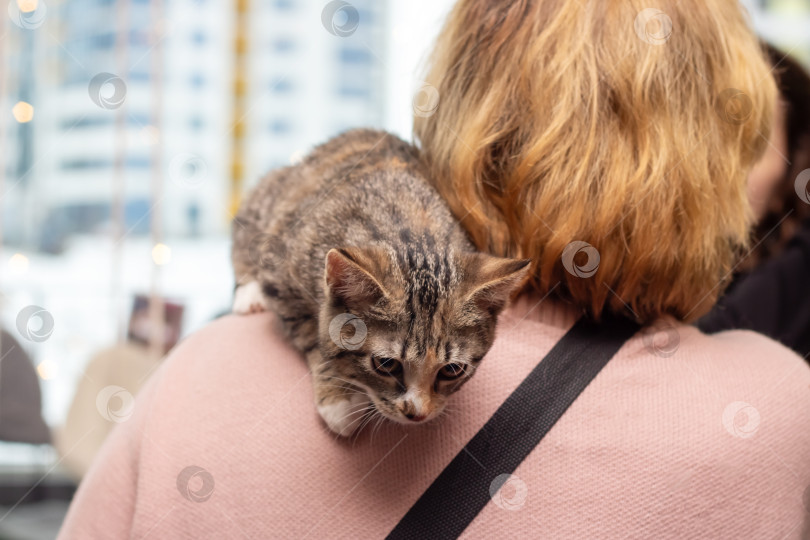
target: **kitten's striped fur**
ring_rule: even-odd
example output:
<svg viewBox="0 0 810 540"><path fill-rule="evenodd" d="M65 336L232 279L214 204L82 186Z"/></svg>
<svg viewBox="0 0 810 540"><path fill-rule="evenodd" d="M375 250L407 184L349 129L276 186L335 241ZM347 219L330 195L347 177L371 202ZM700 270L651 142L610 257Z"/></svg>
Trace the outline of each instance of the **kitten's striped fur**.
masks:
<svg viewBox="0 0 810 540"><path fill-rule="evenodd" d="M466 382L493 342L497 315L528 272L528 261L496 258L475 252L467 237L427 179L414 147L390 134L372 130L351 130L316 148L301 164L274 171L259 183L240 209L234 225L233 261L237 283L234 311L242 312L269 309L275 312L291 341L304 353L311 368L317 407L329 427L338 434L348 435L375 412L402 423L428 420L441 412L447 396ZM375 368L371 358L401 361L401 374L388 375ZM457 365L466 369L461 377L449 381L436 373L443 368L451 372Z"/></svg>

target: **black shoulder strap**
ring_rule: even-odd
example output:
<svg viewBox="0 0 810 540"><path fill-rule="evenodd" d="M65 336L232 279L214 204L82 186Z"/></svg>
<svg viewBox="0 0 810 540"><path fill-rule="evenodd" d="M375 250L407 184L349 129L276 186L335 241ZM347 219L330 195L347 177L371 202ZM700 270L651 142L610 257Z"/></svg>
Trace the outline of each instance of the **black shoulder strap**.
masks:
<svg viewBox="0 0 810 540"><path fill-rule="evenodd" d="M583 318L574 325L499 408L481 429L454 458L404 516L387 538L392 539L436 539L457 538L491 499L490 487L495 477L512 473L537 445L579 395L628 339L639 330L639 325L627 319L607 316L599 325Z"/></svg>

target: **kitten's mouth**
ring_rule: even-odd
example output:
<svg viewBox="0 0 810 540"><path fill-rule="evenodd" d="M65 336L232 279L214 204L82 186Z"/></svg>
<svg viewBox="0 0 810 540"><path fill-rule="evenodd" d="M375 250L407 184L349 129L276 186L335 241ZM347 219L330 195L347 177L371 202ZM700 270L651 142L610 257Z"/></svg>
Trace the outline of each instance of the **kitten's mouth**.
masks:
<svg viewBox="0 0 810 540"><path fill-rule="evenodd" d="M378 408L381 414L387 418L399 424L413 426L424 424L430 421L438 415L438 411L425 415L408 415L398 412L394 413L384 412Z"/></svg>
<svg viewBox="0 0 810 540"><path fill-rule="evenodd" d="M434 419L440 414L443 407L439 407L431 411L427 414L423 414L407 413L403 412L396 407L385 402L379 402L375 399L371 397L371 401L377 412L387 419L401 425L414 426L424 424Z"/></svg>

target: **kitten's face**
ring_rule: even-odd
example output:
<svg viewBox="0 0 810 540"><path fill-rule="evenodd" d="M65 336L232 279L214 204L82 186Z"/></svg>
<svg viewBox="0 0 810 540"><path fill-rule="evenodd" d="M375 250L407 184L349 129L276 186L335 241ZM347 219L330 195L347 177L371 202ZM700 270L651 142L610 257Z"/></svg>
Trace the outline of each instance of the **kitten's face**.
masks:
<svg viewBox="0 0 810 540"><path fill-rule="evenodd" d="M322 352L344 381L362 389L382 415L399 423L412 424L429 421L441 413L449 396L469 380L494 340L497 315L528 270L527 262L496 258L478 254L467 254L439 281L432 275L397 272L394 264L380 255L375 262L355 251L343 250L343 254L375 280L372 285L362 273L347 276L340 267L345 260L333 260L332 277L341 274L342 279L330 280L330 265L327 263L327 301L322 312L321 329Z"/></svg>
<svg viewBox="0 0 810 540"><path fill-rule="evenodd" d="M450 299L441 301L432 319L423 313L412 318L399 301L388 306L393 316L388 320L373 318L369 312L352 314L359 317L341 328L337 343L354 347L365 329L365 336L359 348L338 350L332 361L341 377L364 390L380 413L392 420L407 424L427 421L436 417L445 407L447 397L461 387L473 374L481 359L490 347L494 338L495 316L479 313L474 326L459 325L458 306ZM345 312L338 310L337 316ZM392 312L398 308L400 313Z"/></svg>

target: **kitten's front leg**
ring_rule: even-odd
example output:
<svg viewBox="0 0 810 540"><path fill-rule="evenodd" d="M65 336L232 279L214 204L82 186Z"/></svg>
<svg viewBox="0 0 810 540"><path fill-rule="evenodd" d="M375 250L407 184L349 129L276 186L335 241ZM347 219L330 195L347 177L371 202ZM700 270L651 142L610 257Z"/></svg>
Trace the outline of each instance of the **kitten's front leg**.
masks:
<svg viewBox="0 0 810 540"><path fill-rule="evenodd" d="M269 305L258 281L253 280L238 286L235 291L232 311L237 314L259 313L268 310Z"/></svg>
<svg viewBox="0 0 810 540"><path fill-rule="evenodd" d="M368 415L373 414L373 406L365 393L361 390L348 384L338 376L321 356L319 351L315 350L307 354L307 360L311 370L316 407L319 414L331 431L340 436L347 437L351 435L361 426Z"/></svg>

